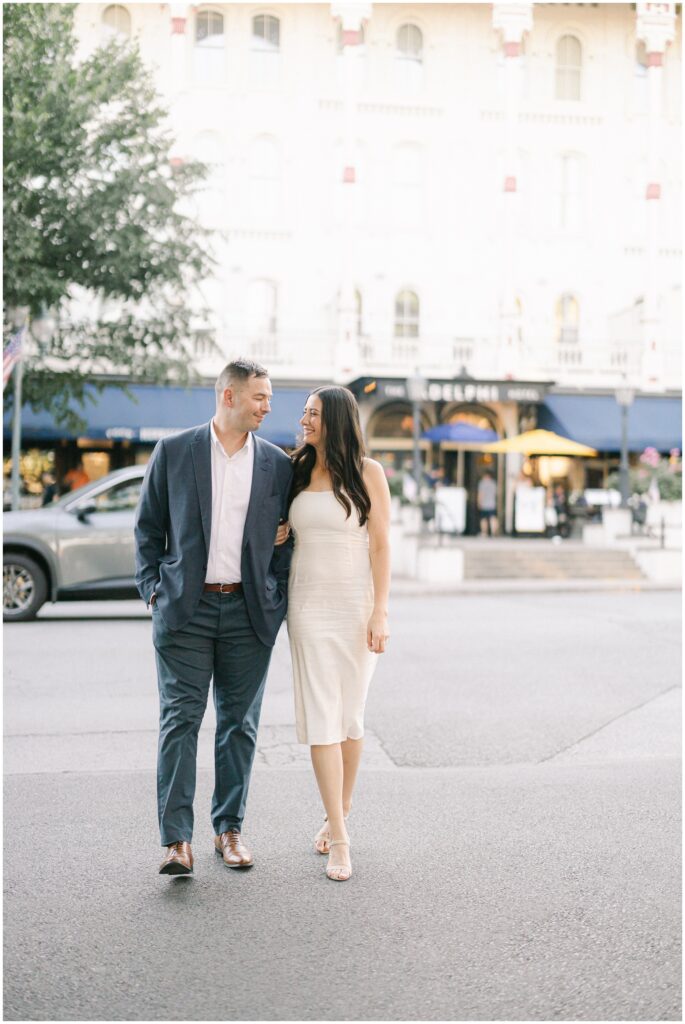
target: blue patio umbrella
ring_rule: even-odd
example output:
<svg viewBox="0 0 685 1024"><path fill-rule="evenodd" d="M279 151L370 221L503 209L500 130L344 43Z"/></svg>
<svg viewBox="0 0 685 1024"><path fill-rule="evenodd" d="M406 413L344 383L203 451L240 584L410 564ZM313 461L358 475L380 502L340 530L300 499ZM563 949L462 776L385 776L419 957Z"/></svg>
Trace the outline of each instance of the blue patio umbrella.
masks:
<svg viewBox="0 0 685 1024"><path fill-rule="evenodd" d="M499 435L494 430L480 428L468 422L458 421L457 422L444 424L431 428L422 434L422 439L438 442L445 441L487 444L498 440Z"/></svg>

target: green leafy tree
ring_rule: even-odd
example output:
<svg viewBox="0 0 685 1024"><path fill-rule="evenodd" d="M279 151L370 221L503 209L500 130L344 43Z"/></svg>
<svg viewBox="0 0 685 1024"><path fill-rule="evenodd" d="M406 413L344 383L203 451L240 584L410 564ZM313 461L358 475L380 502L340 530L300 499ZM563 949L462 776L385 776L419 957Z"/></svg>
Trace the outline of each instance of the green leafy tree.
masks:
<svg viewBox="0 0 685 1024"><path fill-rule="evenodd" d="M203 313L197 309L197 284L210 273L209 234L180 211L206 178L207 168L198 162L172 161L167 117L135 45L114 40L79 62L73 25L75 4L4 4L4 284L5 324L11 308L26 308L31 318L48 309L58 323L50 341L33 340L24 369L24 398L34 410L48 408L61 424L74 427L80 423L71 406L87 401L90 382L101 388L103 372L124 386L127 379L188 382L190 375L187 344Z"/></svg>

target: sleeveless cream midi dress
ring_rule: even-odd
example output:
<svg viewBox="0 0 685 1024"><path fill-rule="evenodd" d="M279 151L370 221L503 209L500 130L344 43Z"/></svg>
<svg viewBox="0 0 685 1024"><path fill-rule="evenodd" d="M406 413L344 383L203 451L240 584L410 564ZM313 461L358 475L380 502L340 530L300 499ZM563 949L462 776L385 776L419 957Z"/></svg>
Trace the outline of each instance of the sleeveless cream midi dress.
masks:
<svg viewBox="0 0 685 1024"><path fill-rule="evenodd" d="M362 737L364 732L364 709L369 685L378 657L367 648L367 624L373 608L373 590L367 526L360 527L354 504L348 519L332 491L304 491L296 496L290 507L289 520L295 536L295 547L290 571L287 622L293 669L297 740L306 744L331 744Z"/></svg>

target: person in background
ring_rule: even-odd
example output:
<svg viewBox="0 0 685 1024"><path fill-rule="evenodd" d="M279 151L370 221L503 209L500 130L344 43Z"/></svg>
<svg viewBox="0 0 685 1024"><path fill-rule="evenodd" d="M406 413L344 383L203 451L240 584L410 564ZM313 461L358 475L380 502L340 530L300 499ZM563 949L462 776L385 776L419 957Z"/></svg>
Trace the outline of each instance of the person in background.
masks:
<svg viewBox="0 0 685 1024"><path fill-rule="evenodd" d="M47 471L42 474L43 491L41 505L45 506L52 503L58 494L58 489L55 475L51 472Z"/></svg>
<svg viewBox="0 0 685 1024"><path fill-rule="evenodd" d="M90 479L83 466L83 463L80 459L76 466L65 474L64 481L69 490L73 491L89 483Z"/></svg>
<svg viewBox="0 0 685 1024"><path fill-rule="evenodd" d="M498 526L496 513L497 499L497 486L493 474L487 469L478 483L477 494L477 504L479 515L481 535L495 536L498 531Z"/></svg>
<svg viewBox="0 0 685 1024"><path fill-rule="evenodd" d="M557 483L554 488L553 495L553 503L557 516L557 532L560 537L568 538L570 534L570 530L568 502L566 491L564 487L561 483Z"/></svg>

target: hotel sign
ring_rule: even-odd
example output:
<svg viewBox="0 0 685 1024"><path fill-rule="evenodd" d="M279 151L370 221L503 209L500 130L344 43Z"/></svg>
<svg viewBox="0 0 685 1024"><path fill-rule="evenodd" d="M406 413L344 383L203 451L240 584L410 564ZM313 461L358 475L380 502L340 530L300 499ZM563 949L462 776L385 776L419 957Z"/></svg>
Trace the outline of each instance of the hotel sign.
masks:
<svg viewBox="0 0 685 1024"><path fill-rule="evenodd" d="M470 381L426 381L422 397L422 401L447 402L477 402L481 403L514 402L542 402L547 392L547 384L506 381L498 381L494 382ZM379 381L376 388L371 391L367 388L363 389L378 398L408 400L406 381Z"/></svg>

